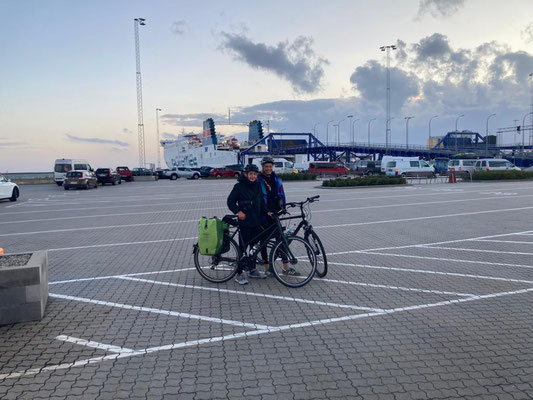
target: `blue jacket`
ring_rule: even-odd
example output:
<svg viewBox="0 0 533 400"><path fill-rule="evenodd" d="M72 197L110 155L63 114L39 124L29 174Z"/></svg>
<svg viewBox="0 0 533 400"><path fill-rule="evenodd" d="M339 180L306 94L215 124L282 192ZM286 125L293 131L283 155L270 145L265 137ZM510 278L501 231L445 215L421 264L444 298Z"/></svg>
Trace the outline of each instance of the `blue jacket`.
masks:
<svg viewBox="0 0 533 400"><path fill-rule="evenodd" d="M266 208L267 208L266 212L276 212L280 210L272 210L268 209L268 193L267 184L263 176L259 174L258 179L260 184L264 203ZM281 178L279 178L273 171L272 174L276 183L277 189L277 196L281 201L281 205L284 206L286 205L286 198Z"/></svg>

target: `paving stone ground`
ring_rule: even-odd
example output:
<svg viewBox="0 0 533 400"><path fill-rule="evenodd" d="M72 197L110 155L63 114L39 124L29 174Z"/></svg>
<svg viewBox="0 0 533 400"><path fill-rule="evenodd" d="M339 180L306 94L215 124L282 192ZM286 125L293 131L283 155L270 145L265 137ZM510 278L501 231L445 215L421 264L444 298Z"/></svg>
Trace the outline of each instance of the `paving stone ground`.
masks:
<svg viewBox="0 0 533 400"><path fill-rule="evenodd" d="M199 217L226 214L225 201L234 181L178 181L126 183L87 191L66 191L54 185L24 186L19 203L0 202L0 245L9 253L49 250L50 299L43 321L0 327L0 399L13 399L381 399L533 399L533 182L436 184L401 187L330 190L317 188L317 182L290 182L285 185L288 198L294 202L319 193L321 201L312 205L312 222L328 253L329 271L325 279L316 278L302 289L289 289L273 279L252 282L244 288L232 281L217 286L203 280L194 269L192 251Z"/></svg>

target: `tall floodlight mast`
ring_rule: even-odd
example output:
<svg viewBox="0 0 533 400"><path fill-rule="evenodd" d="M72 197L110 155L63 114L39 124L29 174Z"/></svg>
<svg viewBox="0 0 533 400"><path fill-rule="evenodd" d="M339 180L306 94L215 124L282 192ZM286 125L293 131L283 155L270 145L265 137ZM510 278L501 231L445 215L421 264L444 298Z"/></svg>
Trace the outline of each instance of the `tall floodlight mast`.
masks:
<svg viewBox="0 0 533 400"><path fill-rule="evenodd" d="M139 33L139 26L145 26L145 18L134 18L134 25L135 46L136 54L136 75L137 97L138 126L138 140L139 162L139 167L145 167L145 143L144 132L143 113L142 90L142 85L140 65L140 56Z"/></svg>
<svg viewBox="0 0 533 400"><path fill-rule="evenodd" d="M391 141L391 131L390 127L391 115L391 98L390 75L390 50L396 50L396 45L387 45L385 46L381 46L380 49L382 51L386 51L387 68L386 79L387 84L386 95L386 148L388 149L390 145Z"/></svg>
<svg viewBox="0 0 533 400"><path fill-rule="evenodd" d="M159 169L161 168L160 149L161 145L160 141L159 126L159 111L163 111L159 108L156 108L156 124L157 148L156 146L157 154L157 164Z"/></svg>

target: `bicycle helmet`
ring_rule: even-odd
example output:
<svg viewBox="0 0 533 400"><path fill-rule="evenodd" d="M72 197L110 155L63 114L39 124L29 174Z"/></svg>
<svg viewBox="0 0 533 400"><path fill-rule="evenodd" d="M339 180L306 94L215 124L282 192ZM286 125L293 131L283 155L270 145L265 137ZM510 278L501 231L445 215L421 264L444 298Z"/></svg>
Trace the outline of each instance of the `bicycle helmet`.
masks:
<svg viewBox="0 0 533 400"><path fill-rule="evenodd" d="M258 174L259 170L258 167L254 164L247 164L244 170L245 173L250 172L257 172Z"/></svg>
<svg viewBox="0 0 533 400"><path fill-rule="evenodd" d="M270 164L274 165L274 160L273 158L269 156L265 156L261 161L261 165L267 164L268 163L272 163Z"/></svg>

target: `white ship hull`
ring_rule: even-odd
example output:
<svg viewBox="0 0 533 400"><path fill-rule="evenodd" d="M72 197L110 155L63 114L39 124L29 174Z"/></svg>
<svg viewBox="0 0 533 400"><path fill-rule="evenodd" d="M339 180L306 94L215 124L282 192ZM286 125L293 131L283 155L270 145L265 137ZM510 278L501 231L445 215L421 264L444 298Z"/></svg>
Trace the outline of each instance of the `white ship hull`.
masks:
<svg viewBox="0 0 533 400"><path fill-rule="evenodd" d="M176 142L166 142L162 143L164 150L164 159L169 169L170 168L181 166L186 167L198 167L202 166L221 167L233 164L237 164L238 158L238 150L226 150L216 149L214 145L192 146L186 143L175 141Z"/></svg>

